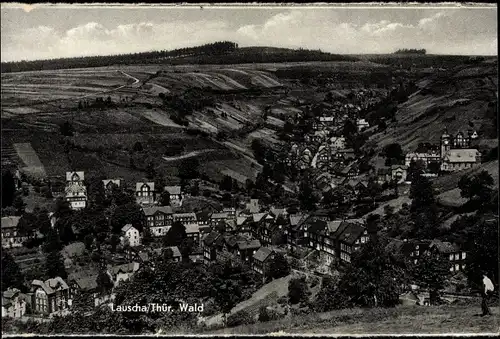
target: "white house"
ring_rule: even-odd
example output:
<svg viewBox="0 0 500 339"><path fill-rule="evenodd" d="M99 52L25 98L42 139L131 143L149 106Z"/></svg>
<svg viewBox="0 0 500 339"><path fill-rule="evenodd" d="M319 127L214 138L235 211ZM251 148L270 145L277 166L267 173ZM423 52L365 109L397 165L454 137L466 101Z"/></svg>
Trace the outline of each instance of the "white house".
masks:
<svg viewBox="0 0 500 339"><path fill-rule="evenodd" d="M75 210L82 209L86 207L87 197L87 192L86 188L84 184L84 171L77 171L75 172L66 172L66 179L65 196L66 200L70 203L70 207Z"/></svg>
<svg viewBox="0 0 500 339"><path fill-rule="evenodd" d="M130 224L126 224L122 229L122 235L120 239L122 244L123 245L128 242L128 244L132 247L134 247L140 245L141 241L141 237L139 231Z"/></svg>
<svg viewBox="0 0 500 339"><path fill-rule="evenodd" d="M21 318L26 312L26 301L21 298L21 294L19 289L14 288L9 288L3 292L2 297L2 318L4 317L17 318Z"/></svg>
<svg viewBox="0 0 500 339"><path fill-rule="evenodd" d="M365 119L357 119L357 125L358 131L361 131L367 128L369 128L370 125L369 124Z"/></svg>

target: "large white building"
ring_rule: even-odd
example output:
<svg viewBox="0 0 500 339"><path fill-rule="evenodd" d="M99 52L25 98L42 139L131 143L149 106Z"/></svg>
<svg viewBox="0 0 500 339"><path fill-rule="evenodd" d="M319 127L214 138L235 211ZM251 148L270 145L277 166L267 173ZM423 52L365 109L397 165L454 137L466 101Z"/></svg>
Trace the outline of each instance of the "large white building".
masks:
<svg viewBox="0 0 500 339"><path fill-rule="evenodd" d="M470 147L471 141L477 138L477 132L469 131L467 138L460 132L455 136L451 136L445 131L442 135L440 141L440 150L431 150L425 153L409 152L405 157L405 165L410 166L412 162L421 161L427 166L432 163L437 163L440 170L443 171L458 171L471 168L481 163L481 153L476 149Z"/></svg>
<svg viewBox="0 0 500 339"><path fill-rule="evenodd" d="M75 210L82 209L86 207L87 199L87 192L86 188L84 184L84 172L79 171L77 172L66 172L66 179L65 196L66 200L70 203L70 207Z"/></svg>
<svg viewBox="0 0 500 339"><path fill-rule="evenodd" d="M140 232L130 224L126 224L122 229L122 235L120 239L123 246L124 245L128 243L129 246L134 247L139 246L141 242L141 239Z"/></svg>

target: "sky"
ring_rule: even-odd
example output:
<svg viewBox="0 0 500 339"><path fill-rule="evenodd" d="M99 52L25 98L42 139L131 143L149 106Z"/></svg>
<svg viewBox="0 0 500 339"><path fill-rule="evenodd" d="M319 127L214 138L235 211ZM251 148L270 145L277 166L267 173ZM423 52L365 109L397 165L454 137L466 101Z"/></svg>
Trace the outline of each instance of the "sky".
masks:
<svg viewBox="0 0 500 339"><path fill-rule="evenodd" d="M429 54L478 55L497 55L497 5L484 5L480 7L427 7L379 6L364 7L277 6L273 7L253 6L214 7L210 6L119 6L40 5L29 6L25 5L1 4L1 62L97 55L106 55L181 48L223 40L237 42L240 47L251 46L265 46L316 49L337 54L358 54L391 53L400 48L425 48Z"/></svg>

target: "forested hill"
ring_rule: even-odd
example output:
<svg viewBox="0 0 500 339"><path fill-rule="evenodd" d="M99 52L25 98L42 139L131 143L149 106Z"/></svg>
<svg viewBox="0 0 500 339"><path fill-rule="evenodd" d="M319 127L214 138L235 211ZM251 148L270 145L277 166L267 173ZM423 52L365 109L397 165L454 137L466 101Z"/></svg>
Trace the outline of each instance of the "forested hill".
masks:
<svg viewBox="0 0 500 339"><path fill-rule="evenodd" d="M13 72L95 67L99 67L123 64L170 64L174 65L185 64L232 64L247 63L280 62L321 61L358 61L353 57L327 53L317 50L294 49L263 47L255 47L239 48L236 43L224 41L207 44L201 46L177 49L169 51L165 50L116 55L66 58L43 60L11 62L1 63L1 71L5 73Z"/></svg>

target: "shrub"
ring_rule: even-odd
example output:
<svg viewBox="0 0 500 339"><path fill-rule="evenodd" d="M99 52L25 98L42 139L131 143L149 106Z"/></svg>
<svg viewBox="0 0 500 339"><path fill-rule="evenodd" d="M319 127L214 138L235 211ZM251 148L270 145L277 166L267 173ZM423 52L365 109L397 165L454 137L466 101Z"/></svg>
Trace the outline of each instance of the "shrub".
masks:
<svg viewBox="0 0 500 339"><path fill-rule="evenodd" d="M307 285L305 277L303 277L299 278L291 279L288 286L288 297L291 304L296 304L303 301L307 301L309 296L310 292Z"/></svg>
<svg viewBox="0 0 500 339"><path fill-rule="evenodd" d="M280 297L277 301L278 304L283 305L287 304L288 300L289 299L285 296L281 296L283 297Z"/></svg>
<svg viewBox="0 0 500 339"><path fill-rule="evenodd" d="M266 322L271 320L271 317L266 306L261 306L259 310L259 314L258 319L260 322Z"/></svg>
<svg viewBox="0 0 500 339"><path fill-rule="evenodd" d="M231 315L227 318L227 327L233 327L241 325L256 323L254 319L247 311L243 310Z"/></svg>

